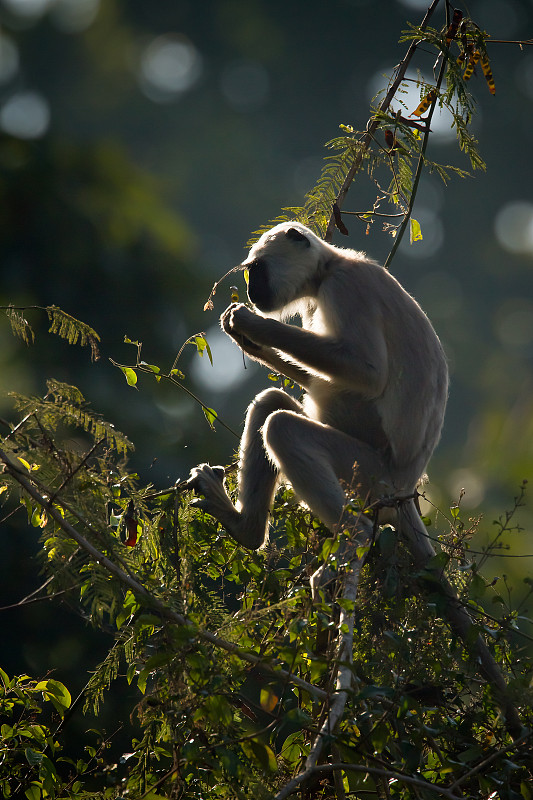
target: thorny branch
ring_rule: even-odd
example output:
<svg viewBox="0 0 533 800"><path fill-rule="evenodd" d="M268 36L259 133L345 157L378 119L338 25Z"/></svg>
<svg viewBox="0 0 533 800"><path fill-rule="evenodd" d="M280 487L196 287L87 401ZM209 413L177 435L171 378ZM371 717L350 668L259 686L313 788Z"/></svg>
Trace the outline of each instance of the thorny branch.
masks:
<svg viewBox="0 0 533 800"><path fill-rule="evenodd" d="M411 193L407 210L399 230L396 234L393 245L387 257L384 267L388 269L393 258L398 249L408 224L411 216L424 163L425 155L429 139L431 121L436 107L438 94L445 74L447 60L447 56L443 52L439 73L437 80L435 93L429 109L422 143Z"/></svg>

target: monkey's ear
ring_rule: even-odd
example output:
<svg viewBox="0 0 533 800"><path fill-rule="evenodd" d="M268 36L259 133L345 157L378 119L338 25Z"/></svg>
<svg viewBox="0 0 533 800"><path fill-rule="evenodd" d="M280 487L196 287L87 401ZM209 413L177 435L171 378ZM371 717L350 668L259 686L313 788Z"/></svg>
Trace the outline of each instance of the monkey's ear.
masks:
<svg viewBox="0 0 533 800"><path fill-rule="evenodd" d="M286 237L292 241L304 243L306 247L310 247L310 241L302 232L295 228L289 228L286 232Z"/></svg>

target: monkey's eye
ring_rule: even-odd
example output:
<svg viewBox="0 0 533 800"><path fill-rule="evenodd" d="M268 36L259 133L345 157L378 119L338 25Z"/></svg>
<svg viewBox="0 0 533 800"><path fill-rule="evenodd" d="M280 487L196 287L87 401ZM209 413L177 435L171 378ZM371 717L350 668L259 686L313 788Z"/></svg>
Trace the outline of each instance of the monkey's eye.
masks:
<svg viewBox="0 0 533 800"><path fill-rule="evenodd" d="M310 244L308 238L296 228L289 228L286 232L286 237L292 241L305 243L308 247Z"/></svg>

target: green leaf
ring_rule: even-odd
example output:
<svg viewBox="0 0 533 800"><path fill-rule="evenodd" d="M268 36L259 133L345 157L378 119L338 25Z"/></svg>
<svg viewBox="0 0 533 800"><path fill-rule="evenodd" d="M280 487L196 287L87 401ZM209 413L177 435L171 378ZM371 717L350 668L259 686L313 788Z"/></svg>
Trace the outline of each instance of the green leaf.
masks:
<svg viewBox="0 0 533 800"><path fill-rule="evenodd" d="M120 368L123 372L126 378L128 385L132 386L132 387L136 388L137 381L138 377L136 373L132 368L128 367L121 366Z"/></svg>
<svg viewBox="0 0 533 800"><path fill-rule="evenodd" d="M40 785L36 783L32 783L25 791L25 796L30 800L41 800L42 794Z"/></svg>
<svg viewBox="0 0 533 800"><path fill-rule="evenodd" d="M213 360L211 351L208 343L206 339L202 336L196 336L195 339L197 350L200 356L203 356L204 352L206 352L210 361L211 365L213 365Z"/></svg>
<svg viewBox="0 0 533 800"><path fill-rule="evenodd" d="M484 580L479 574L475 573L472 577L471 583L469 589L469 597L472 599L478 599L484 596L486 589L486 584Z"/></svg>
<svg viewBox="0 0 533 800"><path fill-rule="evenodd" d="M156 365L149 364L144 361L140 361L140 365L148 369L153 372L153 373L158 374L160 373L160 369L161 368Z"/></svg>
<svg viewBox="0 0 533 800"><path fill-rule="evenodd" d="M64 685L58 681L53 679L39 682L35 688L38 691L42 691L46 698L52 702L56 709L62 715L66 709L70 707L72 701L70 693Z"/></svg>
<svg viewBox="0 0 533 800"><path fill-rule="evenodd" d="M321 556L325 562L332 554L338 551L339 545L339 540L335 537L329 537L323 541Z"/></svg>
<svg viewBox="0 0 533 800"><path fill-rule="evenodd" d="M34 750L28 747L29 748L25 748L25 753L26 759L31 766L37 766L41 764L43 760L43 753Z"/></svg>
<svg viewBox="0 0 533 800"><path fill-rule="evenodd" d="M411 245L417 241L421 241L423 238L420 225L418 221L411 217L410 220L410 241Z"/></svg>
<svg viewBox="0 0 533 800"><path fill-rule="evenodd" d="M275 755L272 749L267 745L257 739L251 739L240 744L246 756L252 760L258 762L262 769L267 772L273 772L277 771L277 763Z"/></svg>
<svg viewBox="0 0 533 800"><path fill-rule="evenodd" d="M212 430L214 430L214 422L218 417L217 412L213 409L202 406L203 413L207 420Z"/></svg>
<svg viewBox="0 0 533 800"><path fill-rule="evenodd" d="M279 696L273 691L272 687L268 686L261 689L260 696L260 704L263 709L269 712L273 712L279 700Z"/></svg>
<svg viewBox="0 0 533 800"><path fill-rule="evenodd" d="M57 335L66 340L71 344L75 344L79 341L81 346L90 346L92 360L95 361L99 359L98 343L100 342L100 337L90 326L73 317L65 312L60 308L56 306L47 306L46 310L48 314L50 325L49 332Z"/></svg>

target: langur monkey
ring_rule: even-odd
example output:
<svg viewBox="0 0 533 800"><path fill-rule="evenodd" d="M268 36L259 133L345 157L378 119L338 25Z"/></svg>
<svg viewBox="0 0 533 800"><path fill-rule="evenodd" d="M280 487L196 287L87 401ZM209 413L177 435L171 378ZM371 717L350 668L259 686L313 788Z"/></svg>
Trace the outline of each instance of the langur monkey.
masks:
<svg viewBox="0 0 533 800"><path fill-rule="evenodd" d="M236 541L250 550L262 547L267 534L269 513L278 481L288 480L297 495L331 530L355 528L353 511L347 516L347 487L365 503L380 506L383 499L411 497L440 437L447 397L448 373L445 355L433 327L417 303L388 271L362 253L325 243L303 224L285 221L264 233L252 248L242 266L248 270L248 296L254 310L233 302L221 315L222 328L248 356L299 384L306 391L301 404L284 391L270 388L257 395L248 408L240 449L237 502L234 506L223 485L223 468L202 464L192 470L187 486L205 497L193 503L219 520ZM284 321L295 316L301 317L301 327ZM363 516L360 525L371 524Z"/></svg>

